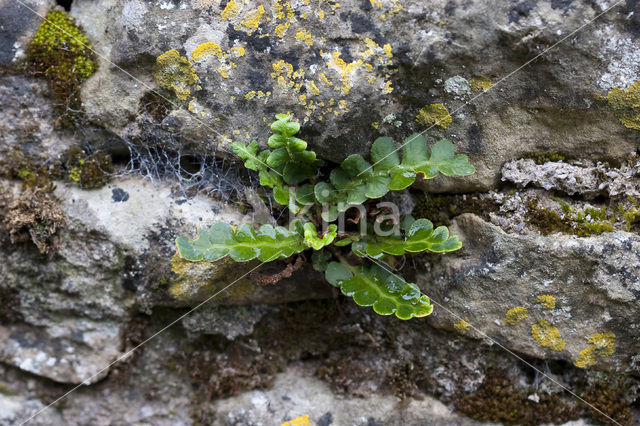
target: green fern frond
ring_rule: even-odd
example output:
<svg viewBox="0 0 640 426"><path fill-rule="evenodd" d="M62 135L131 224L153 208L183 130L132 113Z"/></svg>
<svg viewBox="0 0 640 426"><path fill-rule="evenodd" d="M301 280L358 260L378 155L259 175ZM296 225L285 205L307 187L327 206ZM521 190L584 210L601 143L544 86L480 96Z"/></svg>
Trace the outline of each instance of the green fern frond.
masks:
<svg viewBox="0 0 640 426"><path fill-rule="evenodd" d="M256 258L263 262L268 262L281 258L287 258L296 253L300 253L308 248L305 244L303 236L295 230L289 230L280 226L262 225L257 232L249 224L241 224L236 229L225 223L217 222L208 231L199 227L197 240L189 241L183 237L177 237L176 242L178 254L183 258L190 261L203 261L213 262L221 259L228 255L237 262L245 262Z"/></svg>
<svg viewBox="0 0 640 426"><path fill-rule="evenodd" d="M325 271L325 277L328 282L339 288L344 295L352 297L356 304L363 306L372 306L374 311L381 315L389 315L394 314L399 318L405 320L417 317L423 317L429 315L434 310L427 295L422 295L419 288L414 283L408 283L401 277L388 271L376 264L365 264L358 266L352 266L345 262L330 262Z"/></svg>

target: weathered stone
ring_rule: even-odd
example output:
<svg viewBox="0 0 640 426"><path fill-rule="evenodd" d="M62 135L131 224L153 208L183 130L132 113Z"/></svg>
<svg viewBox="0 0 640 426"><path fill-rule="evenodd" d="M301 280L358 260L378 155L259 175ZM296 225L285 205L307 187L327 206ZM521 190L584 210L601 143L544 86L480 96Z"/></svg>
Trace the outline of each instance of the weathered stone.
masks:
<svg viewBox="0 0 640 426"><path fill-rule="evenodd" d="M558 190L570 195L579 194L587 198L591 199L599 195L603 195L612 198L629 197L636 198L640 197L640 161L632 156L627 164L619 168L605 166L601 163L594 165L590 163L575 165L559 162L548 162L538 166L532 159L524 159L506 163L502 169L502 180L511 182L521 187L531 184L546 190Z"/></svg>
<svg viewBox="0 0 640 426"><path fill-rule="evenodd" d="M14 66L18 61L24 57L27 43L28 43L41 22L41 18L46 14L48 10L55 6L55 0L26 0L22 1L2 0L0 3L0 15L2 19L0 22L0 67Z"/></svg>
<svg viewBox="0 0 640 426"><path fill-rule="evenodd" d="M361 2L324 3L317 7L301 3L264 5L257 1L230 4L217 2L147 3L136 0L104 0L99 8L93 2L77 0L71 12L86 29L97 50L104 55L99 71L84 85L83 99L88 117L124 137L137 137L161 126L173 126L183 145L194 153L224 151L230 140L249 140L264 134L264 123L279 111L291 111L303 122L303 135L320 157L339 162L352 153L368 154L368 146L381 133L399 140L413 132L426 130L429 141L444 137L453 140L459 151L469 153L479 172L464 179L440 179L423 183L422 187L440 192L488 190L499 181L501 165L530 151L555 151L592 160L620 160L638 144L638 134L622 125L599 97L615 87L626 88L639 78L634 26L624 17L639 13L634 5L619 6L577 33L573 43L562 43L522 69L522 65L604 10L611 2L594 3L586 6L540 2L525 7L499 1L466 3L409 1L401 5L387 0L363 6ZM138 105L144 94L154 89L172 103L174 111L150 127ZM453 117L453 123L445 129L423 127L415 120L421 108L434 103L444 104ZM157 57L174 50L175 60L189 61L182 83L180 73L158 82L153 77ZM491 87L484 93L470 92L470 79ZM190 73L197 75L198 82L191 84ZM172 87L182 87L179 97ZM501 79L518 68L508 79Z"/></svg>
<svg viewBox="0 0 640 426"><path fill-rule="evenodd" d="M476 338L490 337L511 350L538 358L563 359L582 367L595 365L599 368L623 371L631 369L631 359L640 336L637 312L640 308L640 239L637 234L617 232L586 238L557 234L550 236L509 234L471 214L464 214L455 219L451 230L461 238L465 247L459 252L446 254L434 264L430 271L423 274L418 282L433 283L423 289L437 304L430 319L435 326L451 329L463 316L472 327L467 334ZM519 307L526 315L513 316L509 310ZM581 365L585 357L589 357L587 365Z"/></svg>

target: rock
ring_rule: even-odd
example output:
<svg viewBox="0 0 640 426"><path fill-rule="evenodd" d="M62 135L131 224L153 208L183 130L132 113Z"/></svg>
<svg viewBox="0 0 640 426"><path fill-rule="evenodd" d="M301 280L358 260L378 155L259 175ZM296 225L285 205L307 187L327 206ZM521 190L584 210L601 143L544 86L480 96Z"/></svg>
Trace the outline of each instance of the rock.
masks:
<svg viewBox="0 0 640 426"><path fill-rule="evenodd" d="M489 189L499 182L501 165L531 151L553 151L592 160L620 160L638 144L638 134L624 126L598 97L617 87L626 88L639 78L635 28L626 17L640 13L633 4L617 7L576 34L575 43L555 43L603 11L605 3L576 8L570 3L537 3L525 7L498 1L465 3L408 1L401 5L386 1L362 7L362 2L349 1L312 7L303 3L264 5L256 1L243 2L147 3L136 0L104 0L100 3L77 0L71 10L103 57L99 71L84 85L82 95L88 117L124 138L137 138L172 125L179 137L172 145L176 151L181 144L194 153L217 152L223 154L229 141L259 138L264 142L265 123L278 111L291 111L303 122L303 135L320 157L339 162L352 153L368 154L368 147L379 134L393 136L398 142L414 131L428 130L415 121L420 109L429 104L443 104L453 116L453 123L445 130L435 127L426 131L430 141L443 137L453 140L460 152L468 153L479 171L471 177L423 182L421 188L439 192L460 192ZM144 95L156 90L173 108L153 122L140 108ZM521 66L553 44L555 48L520 70ZM170 75L162 72L173 70L171 63L184 61L182 71Z"/></svg>
<svg viewBox="0 0 640 426"><path fill-rule="evenodd" d="M635 346L640 334L637 311L640 307L640 239L637 234L623 232L607 233L587 238L555 234L551 236L509 234L471 214L464 214L455 219L451 230L461 238L465 247L459 252L445 255L435 263L430 271L422 275L420 282L433 284L423 289L437 303L430 319L435 326L450 329L463 318L472 326L464 332L476 338L491 339L513 351L537 358L565 360L579 367L595 366L602 369L630 371Z"/></svg>
<svg viewBox="0 0 640 426"><path fill-rule="evenodd" d="M570 195L580 194L588 199L592 199L599 195L603 195L612 198L629 197L636 198L640 197L640 161L632 156L628 164L618 168L605 166L601 162L596 165L591 164L575 165L559 162L549 162L539 165L529 158L506 163L502 170L502 181L509 181L521 187L531 184L546 190L558 190Z"/></svg>
<svg viewBox="0 0 640 426"><path fill-rule="evenodd" d="M0 98L2 102L0 106L0 156L5 161L15 156L17 151L34 163L42 163L60 160L62 156L74 143L72 136L63 132L55 132L54 125L56 115L50 101L46 96L47 92L47 84L42 80L16 75L0 75Z"/></svg>
<svg viewBox="0 0 640 426"><path fill-rule="evenodd" d="M336 425L409 424L418 424L429 418L429 424L438 425L472 425L477 423L452 413L450 409L438 401L428 397L420 401L414 400L402 409L397 409L397 399L390 397L368 397L363 399L337 398L327 384L308 376L302 369L292 368L277 376L273 388L265 391L251 391L235 397L218 401L215 405L215 424L226 425L280 424L299 417L308 416L308 422L319 425Z"/></svg>
<svg viewBox="0 0 640 426"><path fill-rule="evenodd" d="M55 1L51 0L26 0L21 2L9 0L2 0L0 3L0 15L3 19L0 23L0 68L12 66L18 61L24 57L27 45L40 24L42 19L49 9L55 6Z"/></svg>

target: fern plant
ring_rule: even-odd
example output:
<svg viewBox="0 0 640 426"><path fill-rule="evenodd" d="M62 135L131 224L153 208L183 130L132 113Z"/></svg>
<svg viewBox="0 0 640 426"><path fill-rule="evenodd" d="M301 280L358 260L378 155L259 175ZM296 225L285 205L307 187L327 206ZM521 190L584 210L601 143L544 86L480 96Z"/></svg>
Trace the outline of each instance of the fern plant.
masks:
<svg viewBox="0 0 640 426"><path fill-rule="evenodd" d="M178 255L189 261L215 262L227 256L239 263L257 259L262 262L285 260L309 250L314 269L323 272L326 280L361 306L371 306L376 313L383 315L395 314L400 320L429 315L434 308L415 283L409 283L391 270L392 257L427 251L440 253L458 250L462 245L457 236L451 236L445 226L435 228L428 219L400 218L382 214L378 207L370 213L360 213L351 219L361 230L341 229L334 223L352 207L369 206L392 190L402 190L411 185L419 173L428 180L441 174L448 176L466 176L475 172L466 155L455 155L453 143L440 139L430 150L423 135L413 134L401 144L401 155L391 137L377 138L371 147L370 162L358 154L351 155L327 174L325 164L308 148L305 141L295 136L301 126L288 114L279 114L271 127L274 133L268 140L268 149L260 150L258 142L232 144L232 150L243 161L246 168L258 172L260 184L271 189L274 201L300 216L291 221L288 227L265 225L256 230L249 223L233 227L225 223L215 223L208 229L198 229L198 237L193 241L180 236L176 240ZM375 227L365 222L370 214L374 218Z"/></svg>

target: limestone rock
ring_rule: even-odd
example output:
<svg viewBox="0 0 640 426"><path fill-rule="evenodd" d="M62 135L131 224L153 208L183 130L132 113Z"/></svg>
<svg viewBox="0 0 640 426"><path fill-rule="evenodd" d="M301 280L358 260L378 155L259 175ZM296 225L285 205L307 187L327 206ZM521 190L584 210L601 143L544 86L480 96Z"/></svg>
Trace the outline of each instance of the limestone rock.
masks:
<svg viewBox="0 0 640 426"><path fill-rule="evenodd" d="M304 136L321 157L338 162L353 153L368 154L368 147L378 135L390 135L399 142L413 131L427 131L429 141L444 137L453 141L460 152L468 153L479 172L468 178L424 182L421 187L438 192L488 190L499 181L501 165L530 151L554 151L595 160L623 159L638 143L637 133L624 127L598 97L617 87L626 88L639 78L634 15L640 14L634 2L618 7L577 33L574 43L563 43L502 82L502 78L603 11L611 2L594 3L586 6L540 2L523 6L499 1L449 2L408 1L401 5L391 1L325 3L316 8L302 3L277 2L271 6L253 0L240 3L202 2L143 2L136 0L104 0L100 6L85 0L77 0L72 11L102 55L100 70L84 85L83 98L88 116L123 137L137 137L167 126L178 126L182 143L192 152L224 152L230 140L266 139L264 122L271 120L276 112L291 111L302 121ZM420 108L433 103L443 104L453 116L453 123L445 129L424 127L416 121ZM141 107L144 94L157 90L171 107L152 124ZM170 61L187 61L182 71L154 80L164 68L173 70ZM183 79L193 73L198 77L195 83ZM156 59L169 51L174 52L157 63Z"/></svg>
<svg viewBox="0 0 640 426"><path fill-rule="evenodd" d="M640 308L640 238L635 234L623 232L607 233L587 238L555 234L551 236L508 234L470 213L456 217L452 231L461 237L464 245L460 252L444 255L422 278L421 282L433 283L424 289L437 303L431 318L434 325L451 329L463 316L473 327L468 330L469 335L478 338L490 337L511 350L538 358L562 359L582 367L591 366L622 371L631 369L633 352L640 335L637 312Z"/></svg>

